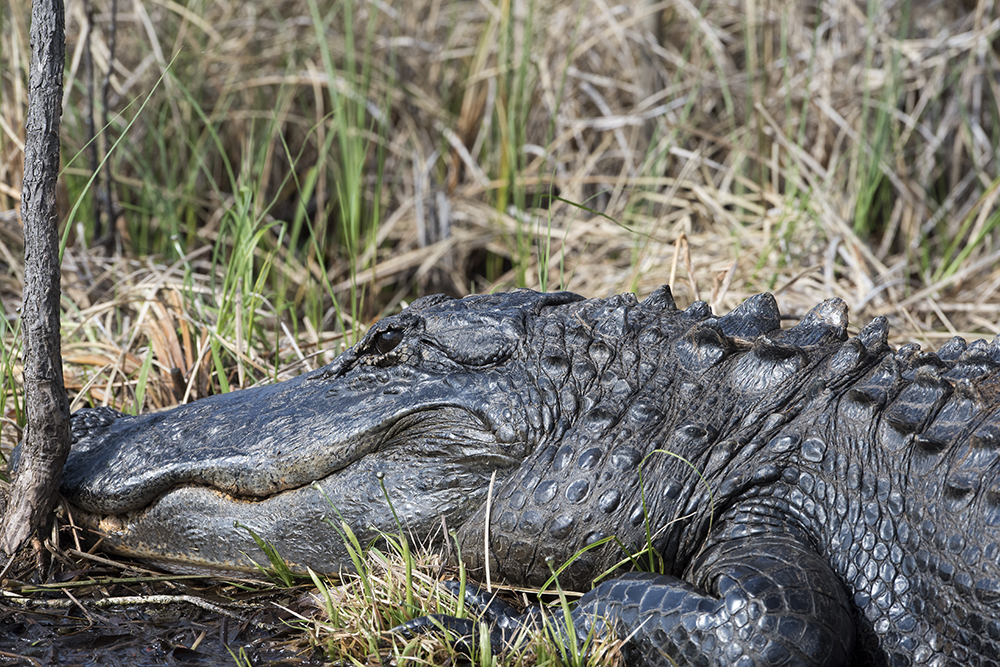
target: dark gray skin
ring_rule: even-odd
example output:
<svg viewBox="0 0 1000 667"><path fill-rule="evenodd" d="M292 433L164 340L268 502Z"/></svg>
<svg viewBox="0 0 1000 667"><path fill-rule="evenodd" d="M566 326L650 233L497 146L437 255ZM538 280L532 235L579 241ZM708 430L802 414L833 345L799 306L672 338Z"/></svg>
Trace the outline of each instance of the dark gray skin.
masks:
<svg viewBox="0 0 1000 667"><path fill-rule="evenodd" d="M882 317L848 339L846 306L836 298L818 305L794 327L783 331L773 296L760 294L719 319L701 302L679 312L665 287L640 304L629 294L602 300L526 291L462 299L426 298L379 324L331 365L291 381L204 400L164 413L127 418L105 409L78 412L62 492L114 550L178 567L241 569L265 559L245 531L233 527L240 520L273 544L295 567L334 572L350 565L339 538L321 519L336 516L314 480L363 541L397 528L378 484L381 479L405 528L417 535L432 533L442 516L457 530L466 564L480 573L485 561L483 530L489 511L491 572L513 584L539 584L584 547L610 534L634 552L651 540L667 567L663 575L631 574L601 584L578 603L573 614L579 630L610 624L627 642L629 664L755 665L1000 665L1000 345L953 339L935 355L911 345L892 352ZM582 588L624 556L617 542L584 552L559 577L565 587ZM484 502L491 473L497 475L489 509Z"/></svg>

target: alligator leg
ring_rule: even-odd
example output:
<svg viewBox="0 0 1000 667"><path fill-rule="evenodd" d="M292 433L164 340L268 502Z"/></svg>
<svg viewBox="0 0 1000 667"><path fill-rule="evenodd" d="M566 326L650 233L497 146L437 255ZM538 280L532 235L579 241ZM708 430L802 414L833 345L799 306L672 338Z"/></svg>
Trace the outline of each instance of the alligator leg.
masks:
<svg viewBox="0 0 1000 667"><path fill-rule="evenodd" d="M672 576L635 572L601 584L581 599L572 613L577 629L587 631L610 624L620 637L630 637L626 650L630 655L629 664L659 665L765 665L830 667L846 665L853 647L855 630L845 590L826 561L808 545L786 533L765 533L713 542L693 564L688 575L698 586Z"/></svg>
<svg viewBox="0 0 1000 667"><path fill-rule="evenodd" d="M853 648L855 632L846 593L830 566L811 547L785 533L770 533L714 542L694 563L691 573L698 586L673 576L635 572L604 582L581 598L571 613L578 642L592 632L602 637L609 628L626 641L625 652L626 664L653 667L680 665L841 667L846 664ZM518 617L504 604L500 610L486 593L469 588L466 602L489 617L494 652L508 642L519 625L538 625L540 618L535 608ZM445 627L471 644L475 636L475 622L436 615L415 619L396 629L405 633L433 631ZM550 632L563 636L558 615ZM457 595L457 584L447 587Z"/></svg>

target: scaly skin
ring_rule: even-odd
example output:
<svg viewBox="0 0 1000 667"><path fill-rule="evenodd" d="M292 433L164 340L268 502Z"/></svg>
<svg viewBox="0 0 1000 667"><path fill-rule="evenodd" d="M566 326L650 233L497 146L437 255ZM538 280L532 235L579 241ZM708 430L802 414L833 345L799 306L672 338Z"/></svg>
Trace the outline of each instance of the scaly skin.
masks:
<svg viewBox="0 0 1000 667"><path fill-rule="evenodd" d="M336 533L320 520L334 513L311 484L314 479L363 540L395 527L378 483L383 481L402 521L415 533L429 533L442 514L458 529L464 559L475 572L489 557L494 578L537 584L549 577L548 558L559 564L609 534L634 552L651 539L667 568L663 575L631 574L603 583L584 597L573 612L579 629L609 623L630 640L627 649L632 664L791 665L899 664L1000 665L1000 454L999 345L953 339L936 356L909 345L893 353L882 317L848 339L846 306L837 299L821 303L791 329L782 330L773 297L761 294L719 319L702 302L679 312L665 287L640 304L629 294L602 300L524 291L456 300L433 296L374 326L365 339L326 368L285 383L216 397L156 415L126 418L108 410L78 412L63 492L115 550L184 567L247 568L258 550L234 518L272 542L297 567L333 572L349 563ZM582 587L623 556L616 541L585 552L559 578L565 586ZM484 497L493 470L498 477L488 509ZM482 543L489 511L489 554Z"/></svg>

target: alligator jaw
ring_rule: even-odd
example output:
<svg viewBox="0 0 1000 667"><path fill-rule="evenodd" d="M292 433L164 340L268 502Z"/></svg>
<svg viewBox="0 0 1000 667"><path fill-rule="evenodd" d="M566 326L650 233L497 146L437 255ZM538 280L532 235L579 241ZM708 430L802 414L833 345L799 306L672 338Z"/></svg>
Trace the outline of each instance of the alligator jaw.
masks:
<svg viewBox="0 0 1000 667"><path fill-rule="evenodd" d="M170 571L199 573L250 572L269 564L249 531L275 546L294 572L305 573L307 568L332 574L353 567L339 528L344 520L364 544L402 529L417 536L431 535L443 515L458 526L483 503L492 472L497 471L500 482L522 459L502 454L492 434L472 415L458 408L445 408L406 415L392 423L372 455L366 455L312 483L261 498L238 497L206 486L189 484L171 488L143 508L119 514L103 514L73 507L73 518L102 537L104 546L114 552L161 565ZM398 527L387 504L391 503L402 524Z"/></svg>

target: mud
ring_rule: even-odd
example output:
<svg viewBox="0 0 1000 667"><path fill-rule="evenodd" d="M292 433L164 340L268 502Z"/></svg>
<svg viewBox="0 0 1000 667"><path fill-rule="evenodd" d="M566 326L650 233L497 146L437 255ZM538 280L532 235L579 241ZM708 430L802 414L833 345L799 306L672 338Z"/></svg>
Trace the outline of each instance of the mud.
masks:
<svg viewBox="0 0 1000 667"><path fill-rule="evenodd" d="M253 666L323 665L322 653L307 649L303 651L289 645L289 629L257 627L197 608L171 610L157 609L123 608L84 612L81 608L48 610L26 610L0 604L0 665L35 665L149 667L164 665L236 665L233 655L243 654Z"/></svg>
<svg viewBox="0 0 1000 667"><path fill-rule="evenodd" d="M307 633L290 609L308 617L313 610L302 588L275 588L265 584L250 585L198 580L139 577L123 580L121 571L89 570L50 577L45 584L28 584L16 579L3 580L0 602L0 665L37 665L141 667L167 665L237 665L236 656L241 656L240 665L295 667L326 664L322 650L309 646ZM141 603L103 605L108 598L145 601Z"/></svg>

